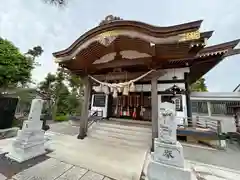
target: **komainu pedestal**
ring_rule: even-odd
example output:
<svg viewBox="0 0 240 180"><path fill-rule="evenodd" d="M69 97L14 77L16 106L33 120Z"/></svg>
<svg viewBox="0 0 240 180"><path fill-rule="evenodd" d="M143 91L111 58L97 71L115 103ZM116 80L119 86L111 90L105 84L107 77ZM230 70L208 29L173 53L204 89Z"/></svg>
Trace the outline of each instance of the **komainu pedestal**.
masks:
<svg viewBox="0 0 240 180"><path fill-rule="evenodd" d="M194 175L191 170L185 162L183 154L183 148L181 144L177 140L176 136L177 126L175 116L176 112L175 109L175 105L171 103L161 103L160 106L160 113L158 121L159 132L158 137L154 142L154 151L151 156L151 160L148 166L147 174L148 180L195 180Z"/></svg>
<svg viewBox="0 0 240 180"><path fill-rule="evenodd" d="M23 130L19 130L16 139L13 143L11 148L9 152L6 156L18 162L22 162L32 158L43 154L46 153L44 146L44 132L42 129L42 122L40 119L43 104L43 100L39 98L37 98L32 101L32 103L29 115L28 120L24 121L22 129Z"/></svg>

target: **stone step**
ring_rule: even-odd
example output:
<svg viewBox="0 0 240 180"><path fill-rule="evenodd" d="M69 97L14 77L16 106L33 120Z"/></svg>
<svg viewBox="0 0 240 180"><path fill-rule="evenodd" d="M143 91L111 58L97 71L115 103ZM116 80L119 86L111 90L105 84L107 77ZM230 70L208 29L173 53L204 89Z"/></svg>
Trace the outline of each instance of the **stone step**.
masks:
<svg viewBox="0 0 240 180"><path fill-rule="evenodd" d="M109 118L110 121L113 121L126 123L133 124L141 126L142 125L146 125L151 126L151 122L149 121L136 120L130 119L115 118Z"/></svg>
<svg viewBox="0 0 240 180"><path fill-rule="evenodd" d="M124 139L133 141L146 142L150 141L151 139L151 134L146 134L144 133L140 134L136 135L138 134L133 134L134 132L131 134L127 133L129 132L124 132L123 130L120 132L114 132L114 129L107 130L103 129L100 128L102 127L96 127L96 128L91 131L95 131L91 133L95 133L100 136L108 136L120 139Z"/></svg>
<svg viewBox="0 0 240 180"><path fill-rule="evenodd" d="M113 146L117 147L121 146L128 147L142 147L147 148L145 147L150 147L150 141L148 142L141 142L141 141L139 142L127 139L125 139L114 137L107 135L102 135L100 136L96 133L92 133L88 135L89 138L93 138L93 139L109 143L110 144Z"/></svg>
<svg viewBox="0 0 240 180"><path fill-rule="evenodd" d="M100 121L92 125L88 132L88 137L102 141L112 144L114 144L114 146L137 147L149 147L151 143L151 135L152 135L151 131L151 127L147 125L143 125L139 126L132 123L125 123L114 121Z"/></svg>
<svg viewBox="0 0 240 180"><path fill-rule="evenodd" d="M122 129L127 130L141 132L147 132L151 133L152 132L151 127L147 126L137 126L133 124L130 124L126 123L126 124L114 122L112 121L102 121L98 122L99 124L99 126L109 127L118 129Z"/></svg>
<svg viewBox="0 0 240 180"><path fill-rule="evenodd" d="M136 136L151 136L152 133L148 131L144 132L146 131L137 131L133 129L127 129L115 127L108 126L96 125L92 127L94 128L93 129L99 130L110 131L108 132L113 132L121 134L131 135Z"/></svg>

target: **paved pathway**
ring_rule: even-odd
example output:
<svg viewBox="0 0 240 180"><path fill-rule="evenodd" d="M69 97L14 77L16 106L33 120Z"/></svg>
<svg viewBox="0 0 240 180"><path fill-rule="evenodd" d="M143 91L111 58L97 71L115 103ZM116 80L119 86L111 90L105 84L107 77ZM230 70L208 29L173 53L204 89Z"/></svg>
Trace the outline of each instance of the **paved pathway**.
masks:
<svg viewBox="0 0 240 180"><path fill-rule="evenodd" d="M186 159L195 161L207 164L210 164L227 168L235 169L236 170L240 170L240 149L239 145L229 144L228 143L228 148L225 150L218 150L207 148L200 148L188 146L183 146L184 148L184 155Z"/></svg>
<svg viewBox="0 0 240 180"><path fill-rule="evenodd" d="M78 135L79 131L79 127L75 126L73 126L67 121L68 122L55 123L49 124L50 128L49 132L50 131L51 131L67 135L71 135L73 136Z"/></svg>
<svg viewBox="0 0 240 180"><path fill-rule="evenodd" d="M13 180L37 180L35 179L44 180L104 180L108 180L110 179L102 175L86 169L69 164L66 163L52 158L49 159L34 166L19 173L12 177Z"/></svg>
<svg viewBox="0 0 240 180"><path fill-rule="evenodd" d="M111 179L98 173L91 171L81 167L72 165L53 158L47 160L25 170L13 176L11 180L37 180L35 179L42 180L111 180ZM188 161L193 167L195 171L198 175L198 180L240 180L240 171L236 171L229 169L219 167L192 161ZM0 174L0 180L6 180L6 177Z"/></svg>
<svg viewBox="0 0 240 180"><path fill-rule="evenodd" d="M240 151L239 147L230 144L227 151L223 151L215 150L207 148L200 148L192 146L184 146L184 155L189 161L192 165L197 173L201 176L202 180L240 180L240 165L238 160L240 159ZM72 180L76 179L85 180L110 180L102 175L86 169L81 166L64 161L64 158L57 158L59 159L51 158L38 164L23 171L17 174L12 178L15 180L31 180L35 179L48 180ZM67 135L74 136L78 135L78 127L72 127L69 123L66 122L62 123L57 123L51 124L51 131L54 131L55 133L48 132L49 136L55 136L59 137ZM12 139L7 140L0 140L0 150L12 141ZM4 180L7 178L0 174L0 180ZM66 140L61 143L65 144Z"/></svg>
<svg viewBox="0 0 240 180"><path fill-rule="evenodd" d="M228 147L226 151L222 150L218 150L209 148L198 148L198 146L185 146L183 143L184 150L184 154L185 158L191 160L213 165L240 170L240 163L235 159L240 159L240 146L236 144L229 144L228 142ZM50 127L51 127L50 131L68 135L74 135L74 136L78 134L78 127L72 126L67 122L62 122L64 123L59 123L51 124ZM196 156L196 152L197 150L197 154Z"/></svg>

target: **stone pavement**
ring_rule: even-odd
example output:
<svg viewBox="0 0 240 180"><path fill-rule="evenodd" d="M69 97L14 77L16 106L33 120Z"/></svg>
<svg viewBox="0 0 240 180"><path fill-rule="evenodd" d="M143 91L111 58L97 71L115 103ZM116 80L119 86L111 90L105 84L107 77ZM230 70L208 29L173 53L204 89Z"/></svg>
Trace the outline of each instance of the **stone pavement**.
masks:
<svg viewBox="0 0 240 180"><path fill-rule="evenodd" d="M240 152L239 145L235 144L231 144L227 143L228 145L227 149L225 150L220 150L208 148L200 148L192 146L185 146L183 143L184 151L184 155L186 159L203 163L207 164L211 164L217 166L233 169L238 170L240 170L240 161L239 163L240 157Z"/></svg>
<svg viewBox="0 0 240 180"><path fill-rule="evenodd" d="M99 174L80 167L75 166L52 158L49 159L21 172L17 174L12 177L12 180L37 180L35 179L42 180L104 180L109 180L109 178Z"/></svg>
<svg viewBox="0 0 240 180"><path fill-rule="evenodd" d="M44 161L17 174L12 177L12 180L33 180L37 179L42 180L110 180L110 178L78 166L75 166L53 158ZM237 171L225 168L209 165L197 162L192 161L188 161L193 167L193 168L198 175L198 180L240 180L240 171ZM0 174L0 180L6 180L6 177Z"/></svg>
<svg viewBox="0 0 240 180"><path fill-rule="evenodd" d="M68 135L73 135L71 136L78 135L79 131L79 127L75 126L73 126L69 123L71 122L59 122L61 123L57 122L59 123L53 123L49 124L50 128L50 131L63 134Z"/></svg>
<svg viewBox="0 0 240 180"><path fill-rule="evenodd" d="M184 148L184 154L189 163L193 166L192 167L199 176L199 180L240 180L240 165L238 162L240 155L240 151L238 147L233 144L229 144L227 151L222 151L209 148L201 148L197 146L191 146L183 144ZM56 179L64 180L81 179L85 180L86 179L109 179L100 174L95 173L94 170L90 171L83 167L70 162L66 163L63 153L62 156L58 156L58 158L51 158L40 163L21 172L16 174L12 179L19 180L28 180L39 179L43 180ZM56 123L52 124L53 128L50 130L56 132L50 132L50 131L46 134L48 138L58 137L59 142L63 144L67 142L63 137L71 137L68 135L75 136L71 138L76 138L78 131L78 127L73 127L67 123ZM0 140L0 151L4 152L3 146L5 147L12 142L13 138L11 139ZM81 169L85 169L86 172L82 177L80 172L85 171ZM0 180L5 180L6 178L0 174ZM81 151L79 148L79 154Z"/></svg>
<svg viewBox="0 0 240 180"><path fill-rule="evenodd" d="M211 165L197 162L193 161L187 161L190 163L194 170L197 174L199 178L199 179L204 180L239 180L240 178L240 171L230 169L216 166Z"/></svg>
<svg viewBox="0 0 240 180"><path fill-rule="evenodd" d="M195 161L207 164L210 164L223 167L239 170L240 170L240 163L235 159L240 159L240 146L236 144L232 144L228 143L228 147L226 151L224 150L217 150L212 148L208 148L195 145L191 146L187 145L188 144L183 143L184 153L184 158L190 160ZM78 127L72 126L68 122L64 122L62 123L55 123L50 125L50 131L52 131L56 133L59 133L68 135L72 135L76 136L77 135L79 130ZM196 152L197 150L197 154L196 156Z"/></svg>

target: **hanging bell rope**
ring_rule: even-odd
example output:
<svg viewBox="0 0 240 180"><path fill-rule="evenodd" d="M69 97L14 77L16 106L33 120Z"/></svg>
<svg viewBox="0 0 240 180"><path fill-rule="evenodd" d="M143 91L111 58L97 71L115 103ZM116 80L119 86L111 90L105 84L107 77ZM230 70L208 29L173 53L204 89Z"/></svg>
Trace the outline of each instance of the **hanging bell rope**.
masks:
<svg viewBox="0 0 240 180"><path fill-rule="evenodd" d="M117 90L118 89L114 88L113 93L113 98L117 98L118 97Z"/></svg>
<svg viewBox="0 0 240 180"><path fill-rule="evenodd" d="M120 88L124 88L122 87L128 86L133 83L145 77L149 74L157 70L154 69L152 70L151 70L148 72L140 76L139 77L129 81L122 83L109 83L100 81L90 75L88 75L90 78L101 85L110 87L119 89Z"/></svg>
<svg viewBox="0 0 240 180"><path fill-rule="evenodd" d="M129 90L131 92L135 92L136 88L134 84L135 83L131 83Z"/></svg>
<svg viewBox="0 0 240 180"><path fill-rule="evenodd" d="M129 85L125 85L123 91L123 95L124 95L128 96L129 94ZM127 72L126 74L126 78L125 76L127 82Z"/></svg>

